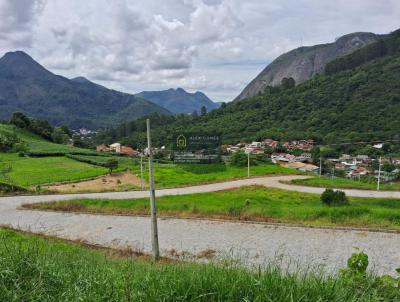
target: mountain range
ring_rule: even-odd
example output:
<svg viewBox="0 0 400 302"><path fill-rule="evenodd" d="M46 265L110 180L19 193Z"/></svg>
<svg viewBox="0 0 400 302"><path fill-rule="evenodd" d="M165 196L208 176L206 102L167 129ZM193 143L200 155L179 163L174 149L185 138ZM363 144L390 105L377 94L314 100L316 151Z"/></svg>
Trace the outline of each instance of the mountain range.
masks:
<svg viewBox="0 0 400 302"><path fill-rule="evenodd" d="M300 84L318 74L323 73L326 64L334 60L339 57L346 55L376 41L380 38L379 34L359 32L346 35L339 38L333 43L323 44L313 46L297 48L281 55L271 63L258 75L253 79L235 99L236 101L255 96L260 93L263 93L266 87L280 85L283 78L293 78L296 84Z"/></svg>
<svg viewBox="0 0 400 302"><path fill-rule="evenodd" d="M52 125L65 125L75 129L82 127L92 129L116 125L129 120L153 113L168 115L175 113L191 113L196 110L200 112L201 107L205 106L210 111L220 106L213 102L202 92L188 93L181 88L162 91L143 92L136 95L129 94L110 89L92 82L84 77L78 77L70 79L54 74L43 67L23 51L7 52L0 60L0 119L8 120L13 112L20 111L31 117L47 119Z"/></svg>
<svg viewBox="0 0 400 302"><path fill-rule="evenodd" d="M174 89L170 89L161 91L145 91L135 95L141 97L154 103L170 111L170 112L178 114L183 113L192 113L196 110L199 114L202 107L206 107L207 111L209 112L215 109L219 108L220 104L212 102L204 93L198 91L194 93L189 93L181 88Z"/></svg>
<svg viewBox="0 0 400 302"><path fill-rule="evenodd" d="M154 126L153 138L154 144L164 145L169 143L176 131L220 133L223 143L236 143L241 141L260 140L268 137L278 139L299 139L312 138L319 142L331 144L340 142L381 140L385 139L400 140L400 29L387 35L376 36L378 40L330 61L320 73L297 85L280 85L272 86L249 98L229 103L203 116L180 116L160 117L154 116L152 122ZM125 133L118 139L131 146L143 145L145 136L141 127L144 121L136 120L120 126L109 133L105 131L98 136L104 138L111 137L115 139L115 133Z"/></svg>

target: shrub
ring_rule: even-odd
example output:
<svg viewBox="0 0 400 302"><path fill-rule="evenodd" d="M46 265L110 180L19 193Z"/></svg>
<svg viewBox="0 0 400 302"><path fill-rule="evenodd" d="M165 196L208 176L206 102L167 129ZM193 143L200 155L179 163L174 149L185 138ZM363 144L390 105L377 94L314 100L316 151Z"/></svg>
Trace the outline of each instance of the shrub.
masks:
<svg viewBox="0 0 400 302"><path fill-rule="evenodd" d="M331 189L327 189L322 193L321 198L322 203L327 204L325 205L332 206L345 205L349 204L349 202L346 196L345 192L339 190L335 191Z"/></svg>
<svg viewBox="0 0 400 302"><path fill-rule="evenodd" d="M234 166L243 167L247 166L248 162L248 156L245 152L241 151L234 153L230 156L230 164ZM254 163L251 157L250 158L250 163L251 165L254 164Z"/></svg>

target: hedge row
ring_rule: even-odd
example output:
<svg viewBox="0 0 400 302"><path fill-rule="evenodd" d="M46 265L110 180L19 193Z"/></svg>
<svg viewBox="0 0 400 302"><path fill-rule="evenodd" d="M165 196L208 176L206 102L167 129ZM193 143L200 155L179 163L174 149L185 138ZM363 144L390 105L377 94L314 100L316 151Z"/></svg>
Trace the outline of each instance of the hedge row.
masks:
<svg viewBox="0 0 400 302"><path fill-rule="evenodd" d="M93 165L109 168L110 164L111 163L109 163L112 159L110 161L104 162L97 161L93 159L88 158L77 155L71 154L65 154L65 156L69 158L80 162L87 163Z"/></svg>
<svg viewBox="0 0 400 302"><path fill-rule="evenodd" d="M100 154L96 152L87 151L89 152L75 151L70 151L66 152L60 151L41 151L29 152L29 151L25 153L27 156L34 157L48 157L57 156L76 155L81 155L100 156L112 156L110 155L106 155Z"/></svg>
<svg viewBox="0 0 400 302"><path fill-rule="evenodd" d="M17 192L26 192L29 191L25 188L24 187L0 181L0 192L4 193Z"/></svg>

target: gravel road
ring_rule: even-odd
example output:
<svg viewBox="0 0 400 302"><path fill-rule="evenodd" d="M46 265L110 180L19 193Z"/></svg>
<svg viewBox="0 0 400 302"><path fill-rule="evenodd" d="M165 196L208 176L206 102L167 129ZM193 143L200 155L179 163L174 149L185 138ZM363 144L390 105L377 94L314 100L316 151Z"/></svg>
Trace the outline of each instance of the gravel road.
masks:
<svg viewBox="0 0 400 302"><path fill-rule="evenodd" d="M215 257L236 259L245 265L262 265L270 261L278 261L282 266L290 269L301 268L320 267L329 272L334 272L345 265L355 246L366 251L370 257L371 268L379 274L394 273L394 269L400 266L400 234L392 233L381 233L362 231L338 230L275 226L259 224L179 219L159 219L159 233L161 253L166 256L180 254L190 258L215 251ZM109 247L128 248L150 253L150 218L59 213L19 210L20 204L80 197L94 198L98 197L119 198L132 198L147 197L147 192L114 192L86 194L6 197L0 198L0 224L31 232L57 236L61 238L84 241ZM286 185L279 182L303 176L274 176L239 180L222 183L175 189L157 190L157 196L215 191L247 185L264 185L286 189L319 193L322 189ZM346 190L349 196L363 196L388 197L400 197L400 192L375 192L356 190Z"/></svg>

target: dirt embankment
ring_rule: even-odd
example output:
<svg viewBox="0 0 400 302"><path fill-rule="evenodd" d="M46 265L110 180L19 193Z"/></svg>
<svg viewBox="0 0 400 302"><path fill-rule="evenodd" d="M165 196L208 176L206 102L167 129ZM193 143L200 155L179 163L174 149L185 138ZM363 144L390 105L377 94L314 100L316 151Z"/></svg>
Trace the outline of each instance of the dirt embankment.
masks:
<svg viewBox="0 0 400 302"><path fill-rule="evenodd" d="M123 173L114 174L110 175L106 175L90 180L78 182L62 184L51 185L45 187L46 189L54 192L63 193L76 193L97 192L114 191L118 191L131 190L137 188L141 188L141 182L140 178L134 175L130 172L125 172Z"/></svg>

